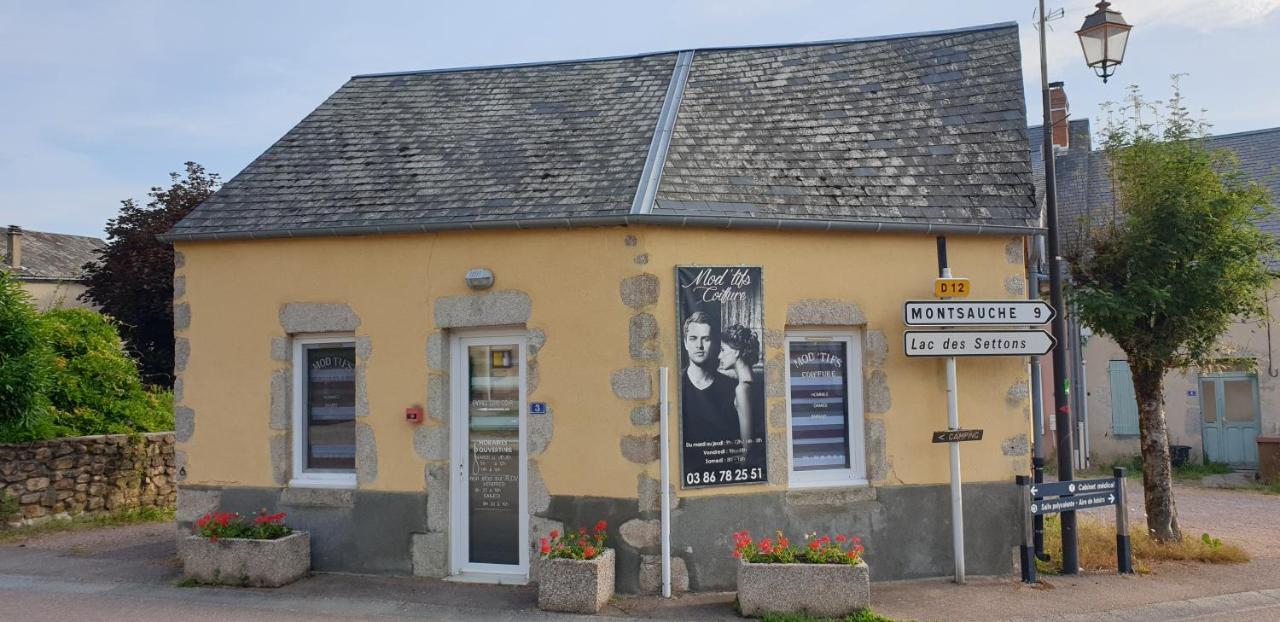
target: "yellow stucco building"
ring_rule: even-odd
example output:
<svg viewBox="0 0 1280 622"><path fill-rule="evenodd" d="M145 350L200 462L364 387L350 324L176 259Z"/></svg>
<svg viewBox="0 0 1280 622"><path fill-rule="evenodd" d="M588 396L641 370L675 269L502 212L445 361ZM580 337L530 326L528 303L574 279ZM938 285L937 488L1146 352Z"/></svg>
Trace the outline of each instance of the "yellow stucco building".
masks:
<svg viewBox="0 0 1280 622"><path fill-rule="evenodd" d="M662 372L666 370L672 545L678 588L714 589L733 584L732 531L860 534L876 579L942 575L951 569L948 451L929 437L947 424L943 362L903 355L903 301L932 296L937 235L947 236L951 269L971 279L975 299L1025 298L1024 239L1036 229L1025 133L1016 26L1003 26L824 44L707 50L538 65L356 76L165 237L175 243L176 396L180 470L179 521L184 527L211 509L278 508L312 534L314 568L512 581L536 580L537 539L550 531L609 521L620 591L653 591L658 580ZM959 364L961 421L986 435L962 450L970 573L1007 573L1020 522L1013 476L1026 471L1030 430L1026 358L967 358Z"/></svg>

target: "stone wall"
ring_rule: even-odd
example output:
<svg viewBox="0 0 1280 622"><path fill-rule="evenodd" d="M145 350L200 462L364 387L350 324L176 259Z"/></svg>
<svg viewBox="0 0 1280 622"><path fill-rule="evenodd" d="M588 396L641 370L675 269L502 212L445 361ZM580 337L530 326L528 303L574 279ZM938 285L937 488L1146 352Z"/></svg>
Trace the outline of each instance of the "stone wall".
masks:
<svg viewBox="0 0 1280 622"><path fill-rule="evenodd" d="M4 498L0 511L17 509L0 518L11 526L36 523L53 518L64 518L83 513L103 513L144 506L174 507L176 499L174 447L175 438L173 431L138 435L110 435L55 439L30 443L0 444L0 497Z"/></svg>

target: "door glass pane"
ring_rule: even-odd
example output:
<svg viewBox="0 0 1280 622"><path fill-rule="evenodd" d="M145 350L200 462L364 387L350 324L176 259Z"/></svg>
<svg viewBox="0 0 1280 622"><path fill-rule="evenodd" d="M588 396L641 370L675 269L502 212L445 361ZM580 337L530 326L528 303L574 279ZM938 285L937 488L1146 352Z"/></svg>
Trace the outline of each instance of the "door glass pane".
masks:
<svg viewBox="0 0 1280 622"><path fill-rule="evenodd" d="M469 561L473 563L519 565L519 489L519 462L522 458L519 442L520 392L520 373L519 346L513 345L469 346L468 351L468 417Z"/></svg>
<svg viewBox="0 0 1280 622"><path fill-rule="evenodd" d="M355 386L354 348L349 346L306 346L306 435L307 445L305 469L316 471L349 471L355 469L355 422L354 418Z"/></svg>
<svg viewBox="0 0 1280 622"><path fill-rule="evenodd" d="M1254 400L1252 379L1240 379L1224 380L1223 385L1225 418L1226 422L1252 422L1254 418Z"/></svg>
<svg viewBox="0 0 1280 622"><path fill-rule="evenodd" d="M1217 422L1216 384L1213 380L1206 380L1201 383L1201 399L1202 421L1207 424L1213 424Z"/></svg>
<svg viewBox="0 0 1280 622"><path fill-rule="evenodd" d="M846 469L850 467L849 445L847 371L847 343L842 341L826 342L791 342L789 352L790 362L792 451L794 471L813 471L833 469Z"/></svg>

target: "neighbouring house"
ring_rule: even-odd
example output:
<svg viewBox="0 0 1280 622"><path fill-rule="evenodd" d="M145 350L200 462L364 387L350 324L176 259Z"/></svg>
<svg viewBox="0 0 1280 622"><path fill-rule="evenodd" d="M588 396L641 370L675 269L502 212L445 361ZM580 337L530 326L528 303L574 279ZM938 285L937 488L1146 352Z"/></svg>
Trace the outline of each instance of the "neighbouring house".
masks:
<svg viewBox="0 0 1280 622"><path fill-rule="evenodd" d="M176 418L180 529L214 508L246 512L272 507L312 534L313 566L319 570L418 575L501 582L536 580L536 543L550 531L608 521L621 592L655 591L660 577L661 405L669 404L671 531L677 589L714 590L734 585L733 531L853 533L862 537L876 579L936 576L952 572L948 446L929 442L948 423L944 363L904 355L903 302L933 296L938 235L947 235L952 270L970 278L974 298L1025 298L1024 244L1038 229L1029 162L1017 26L1004 24L959 30L822 43L690 50L615 58L355 76L163 237L175 245ZM1022 522L1014 476L1027 471L1030 424L1026 358L964 358L959 365L961 421L986 437L962 448L968 572L1008 574Z"/></svg>
<svg viewBox="0 0 1280 622"><path fill-rule="evenodd" d="M1256 437L1280 435L1280 361L1275 361L1277 344L1273 344L1272 318L1280 312L1280 285L1267 292L1268 318L1240 318L1219 342L1225 357L1217 368L1171 372L1165 379L1165 405L1171 446L1184 446L1190 460L1226 463L1239 468L1257 468L1258 458ZM1105 465L1140 455L1137 402L1125 353L1110 339L1071 322L1069 347L1077 439L1084 439L1084 453L1093 463ZM1105 154L1092 148L1089 120L1082 119L1069 122L1069 137L1055 137L1060 223L1066 245L1079 238L1082 223L1110 218L1115 210ZM1270 187L1273 199L1280 200L1280 127L1207 137L1208 148L1230 150L1237 156L1242 173ZM1257 223L1263 229L1280 235L1280 217L1272 216ZM1038 160L1041 130L1030 128L1033 160ZM1045 382L1045 413L1053 413L1051 385ZM1044 366L1047 380L1052 362L1046 357Z"/></svg>
<svg viewBox="0 0 1280 622"><path fill-rule="evenodd" d="M98 260L95 251L105 246L103 240L93 237L26 230L16 225L9 225L6 232L4 262L0 269L9 272L17 278L31 295L38 309L43 310L59 307L93 307L88 303L80 300L79 296L85 291L83 264Z"/></svg>

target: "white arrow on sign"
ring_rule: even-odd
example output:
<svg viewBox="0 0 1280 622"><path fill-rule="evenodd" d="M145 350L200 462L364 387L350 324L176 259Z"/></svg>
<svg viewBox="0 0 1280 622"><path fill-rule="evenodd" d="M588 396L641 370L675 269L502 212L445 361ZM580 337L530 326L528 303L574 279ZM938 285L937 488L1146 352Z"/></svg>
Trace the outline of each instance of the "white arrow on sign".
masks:
<svg viewBox="0 0 1280 622"><path fill-rule="evenodd" d="M1050 334L1042 330L1011 330L977 331L964 330L944 331L904 331L904 352L909 357L1014 356L1037 356L1047 354L1057 344Z"/></svg>
<svg viewBox="0 0 1280 622"><path fill-rule="evenodd" d="M909 326L967 326L990 325L1042 325L1051 321L1055 314L1052 306L1040 300L920 300L904 302L904 323Z"/></svg>
<svg viewBox="0 0 1280 622"><path fill-rule="evenodd" d="M1114 495L1115 494L1108 494L1108 502L1114 504L1116 499Z"/></svg>

